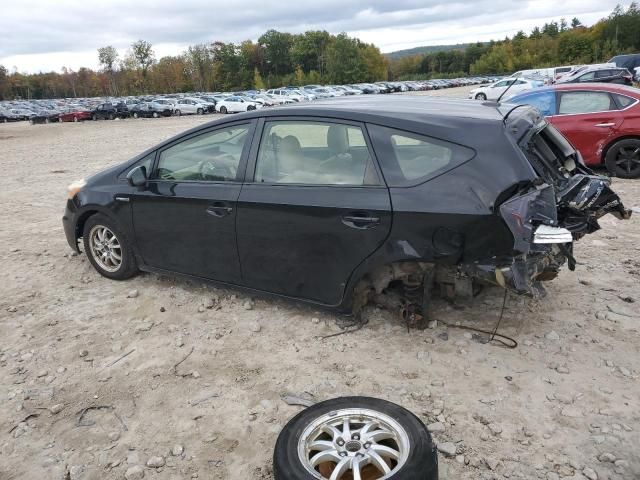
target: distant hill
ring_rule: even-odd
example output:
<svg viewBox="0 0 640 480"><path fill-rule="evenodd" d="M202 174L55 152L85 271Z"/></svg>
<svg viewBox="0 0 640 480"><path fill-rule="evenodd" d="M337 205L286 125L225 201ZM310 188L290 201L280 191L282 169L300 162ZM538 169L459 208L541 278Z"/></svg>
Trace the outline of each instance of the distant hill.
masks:
<svg viewBox="0 0 640 480"><path fill-rule="evenodd" d="M459 50L463 50L467 48L471 44L467 43L462 44L446 45L422 46L409 49L400 50L384 54L387 57L391 59L396 59L408 56L420 55L442 51Z"/></svg>

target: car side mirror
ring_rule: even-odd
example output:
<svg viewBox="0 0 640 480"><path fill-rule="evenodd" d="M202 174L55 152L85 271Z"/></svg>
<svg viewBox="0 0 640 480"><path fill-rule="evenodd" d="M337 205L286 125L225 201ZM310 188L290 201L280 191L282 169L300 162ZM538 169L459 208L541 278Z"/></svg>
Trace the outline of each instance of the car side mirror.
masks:
<svg viewBox="0 0 640 480"><path fill-rule="evenodd" d="M129 185L133 186L137 186L139 187L145 185L147 181L147 174L145 166L139 166L129 171L126 177Z"/></svg>

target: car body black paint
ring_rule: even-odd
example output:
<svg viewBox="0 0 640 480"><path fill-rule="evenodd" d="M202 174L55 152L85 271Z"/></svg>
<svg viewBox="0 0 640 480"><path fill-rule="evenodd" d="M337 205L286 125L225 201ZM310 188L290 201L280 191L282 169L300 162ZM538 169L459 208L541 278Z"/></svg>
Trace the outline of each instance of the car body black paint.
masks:
<svg viewBox="0 0 640 480"><path fill-rule="evenodd" d="M80 224L88 212L99 211L115 219L132 241L139 266L144 270L176 273L348 310L356 283L375 268L395 262L416 261L447 265L466 265L476 272L498 263L497 259L528 266L541 263L536 258L515 260L520 253L514 247L514 237L500 213L500 203L542 182L520 144L545 122L535 108L518 108L505 123L502 118L514 106L477 102L393 97L348 98L250 112L196 127L138 155L130 161L93 176L73 200L69 200L63 221L68 242L76 250ZM381 154L374 133L376 124L463 145L475 152L473 158L418 185L388 188L386 184L365 187L257 184L252 182L257 148L265 119L294 117L361 124L372 137L367 140L382 180L384 176L376 156ZM251 121L256 128L235 182L196 183L149 180L146 187L132 187L126 181L126 173L142 159L192 135L235 123ZM344 219L360 215L379 219L376 225L358 229ZM207 209L217 204L232 211L224 218L208 218Z"/></svg>

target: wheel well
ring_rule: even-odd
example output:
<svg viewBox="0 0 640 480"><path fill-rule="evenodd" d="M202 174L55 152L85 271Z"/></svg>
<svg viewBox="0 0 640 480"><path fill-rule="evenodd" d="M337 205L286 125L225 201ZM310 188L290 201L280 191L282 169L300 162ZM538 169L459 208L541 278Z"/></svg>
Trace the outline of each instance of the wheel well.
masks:
<svg viewBox="0 0 640 480"><path fill-rule="evenodd" d="M83 236L84 226L87 220L92 216L100 212L96 210L90 210L83 213L79 218L76 224L75 233L76 241Z"/></svg>
<svg viewBox="0 0 640 480"><path fill-rule="evenodd" d="M627 136L618 137L613 140L604 147L602 151L601 159L601 163L604 164L609 150L613 145L622 140L627 140L631 139L636 140L640 140L640 136L634 135L625 135Z"/></svg>

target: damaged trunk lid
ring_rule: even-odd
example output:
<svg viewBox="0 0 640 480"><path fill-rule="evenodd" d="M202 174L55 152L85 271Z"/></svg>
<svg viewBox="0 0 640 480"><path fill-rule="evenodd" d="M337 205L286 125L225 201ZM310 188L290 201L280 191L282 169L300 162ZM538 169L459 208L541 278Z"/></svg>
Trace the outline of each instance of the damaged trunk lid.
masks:
<svg viewBox="0 0 640 480"><path fill-rule="evenodd" d="M610 188L611 180L607 177L597 175L585 166L581 156L569 142L533 108L524 106L509 107L504 117L505 127L536 173L537 178L528 185L521 186L518 192L500 204L499 211L514 237L514 257L501 265L498 258L495 265L476 265L474 269L476 275L522 293L536 294L541 292L539 281L555 278L560 267L568 260L570 270L574 270L573 241L600 229L598 219L609 213L620 219L629 219L632 213L625 208L617 194Z"/></svg>

